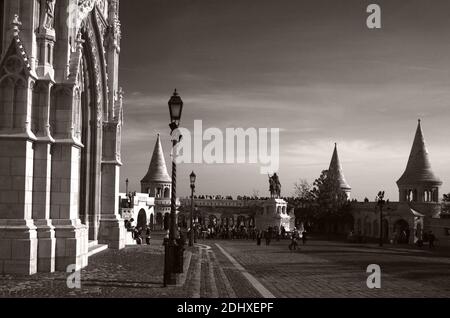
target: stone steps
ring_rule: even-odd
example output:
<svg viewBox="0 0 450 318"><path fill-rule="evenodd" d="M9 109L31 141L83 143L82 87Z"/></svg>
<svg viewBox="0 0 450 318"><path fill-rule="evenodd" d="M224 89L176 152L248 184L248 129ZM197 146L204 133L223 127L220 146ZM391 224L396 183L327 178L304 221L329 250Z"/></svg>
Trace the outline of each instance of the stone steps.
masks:
<svg viewBox="0 0 450 318"><path fill-rule="evenodd" d="M106 244L98 244L98 241L89 241L88 246L88 257L90 257L107 249L108 249L108 245Z"/></svg>

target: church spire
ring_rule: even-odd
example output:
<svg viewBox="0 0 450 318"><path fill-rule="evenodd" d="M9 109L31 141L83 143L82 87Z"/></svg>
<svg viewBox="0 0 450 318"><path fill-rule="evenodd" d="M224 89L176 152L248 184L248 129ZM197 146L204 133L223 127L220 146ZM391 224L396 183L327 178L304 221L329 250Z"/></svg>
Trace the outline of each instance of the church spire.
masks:
<svg viewBox="0 0 450 318"><path fill-rule="evenodd" d="M158 133L156 142L150 164L148 171L144 178L141 181L141 183L150 183L167 182L171 182L171 179L167 171L167 169L164 156L159 134Z"/></svg>
<svg viewBox="0 0 450 318"><path fill-rule="evenodd" d="M337 176L338 181L339 179L340 186L343 191L347 193L349 193L351 189L350 185L347 182L344 176L342 166L341 166L338 154L337 147L337 143L335 143L335 147L334 150L328 171L332 173Z"/></svg>
<svg viewBox="0 0 450 318"><path fill-rule="evenodd" d="M437 177L432 170L429 157L429 154L425 144L425 140L423 134L421 126L421 121L419 118L417 128L406 169L401 177L397 182L398 185L414 185L423 184L440 185L442 184L441 180Z"/></svg>

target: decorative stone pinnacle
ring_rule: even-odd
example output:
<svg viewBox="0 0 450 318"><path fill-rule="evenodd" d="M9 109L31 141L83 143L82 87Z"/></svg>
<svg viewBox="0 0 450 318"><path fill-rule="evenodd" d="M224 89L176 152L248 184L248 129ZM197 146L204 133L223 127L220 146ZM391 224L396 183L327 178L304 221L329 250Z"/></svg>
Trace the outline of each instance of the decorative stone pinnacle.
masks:
<svg viewBox="0 0 450 318"><path fill-rule="evenodd" d="M19 19L19 15L17 14L15 14L11 22L11 30L13 31L13 35L17 35L20 31L20 26L21 28L22 24Z"/></svg>

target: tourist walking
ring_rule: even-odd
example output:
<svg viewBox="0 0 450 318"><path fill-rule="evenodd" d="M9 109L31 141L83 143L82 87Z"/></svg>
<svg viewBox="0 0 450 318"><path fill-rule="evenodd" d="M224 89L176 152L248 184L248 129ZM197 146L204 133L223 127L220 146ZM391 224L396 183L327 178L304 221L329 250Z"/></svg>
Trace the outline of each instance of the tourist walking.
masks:
<svg viewBox="0 0 450 318"><path fill-rule="evenodd" d="M261 245L262 235L262 231L258 230L256 232L256 237L257 245L259 246Z"/></svg>
<svg viewBox="0 0 450 318"><path fill-rule="evenodd" d="M306 230L302 232L302 241L303 245L305 245L307 241L307 237Z"/></svg>
<svg viewBox="0 0 450 318"><path fill-rule="evenodd" d="M296 228L295 227L292 233L291 240L291 241L289 245L289 250L296 250L298 245L297 241L298 237L298 232Z"/></svg>
<svg viewBox="0 0 450 318"><path fill-rule="evenodd" d="M429 231L428 238L429 243L429 247L430 249L434 249L435 246L434 243L436 239L436 238L433 232L431 231Z"/></svg>
<svg viewBox="0 0 450 318"><path fill-rule="evenodd" d="M134 238L137 244L140 245L142 244L142 238L141 233L142 235L142 229L140 228L136 229L135 227L134 232Z"/></svg>
<svg viewBox="0 0 450 318"><path fill-rule="evenodd" d="M146 233L146 244L149 245L150 245L151 233L150 227L147 226Z"/></svg>

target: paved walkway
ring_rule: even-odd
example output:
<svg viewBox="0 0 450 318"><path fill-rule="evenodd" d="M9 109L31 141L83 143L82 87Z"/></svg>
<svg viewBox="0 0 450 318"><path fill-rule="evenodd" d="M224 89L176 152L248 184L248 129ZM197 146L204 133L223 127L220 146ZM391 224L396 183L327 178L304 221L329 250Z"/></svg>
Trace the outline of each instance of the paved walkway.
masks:
<svg viewBox="0 0 450 318"><path fill-rule="evenodd" d="M184 297L187 292L185 288L173 287L163 288L163 279L164 252L161 238L153 239L151 245L129 246L119 251L110 249L90 257L88 266L81 271L81 289L68 289L67 284L68 274L60 272L48 274L40 273L29 277L9 276L0 276L0 297Z"/></svg>
<svg viewBox="0 0 450 318"><path fill-rule="evenodd" d="M276 297L432 297L450 297L450 254L446 251L442 252L389 246L382 248L372 245L357 245L324 241L310 242L305 246L300 246L300 250L292 252L287 249L288 241L272 242L270 246L258 246L252 241L222 241L218 244L224 249L262 285ZM367 278L366 269L369 264L378 264L381 268L381 289L368 289L366 282ZM221 259L222 266L228 266L225 260ZM220 253L218 249L213 248L214 253ZM239 284L238 280L235 285Z"/></svg>
<svg viewBox="0 0 450 318"><path fill-rule="evenodd" d="M414 250L409 248L391 247L379 248L375 245L355 245L343 243L322 241L312 241L298 251L290 252L287 247L288 241L273 242L270 246L256 246L255 241L199 241L193 252L189 269L186 274L186 284L181 287L162 287L163 260L163 248L161 239L153 239L151 246L132 246L120 251L108 250L89 258L89 266L81 271L81 289L69 289L66 284L67 273L39 274L29 277L0 276L0 297L169 297L190 298L209 297L213 298L310 297L450 297L450 253L443 251ZM366 285L366 269L369 264L377 264L381 266L381 290L369 290Z"/></svg>

